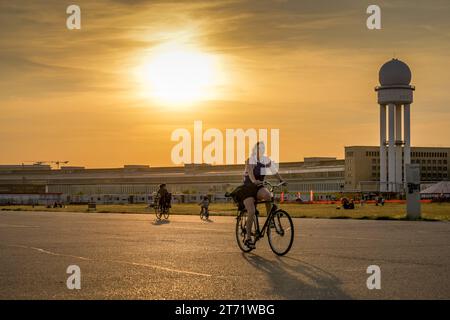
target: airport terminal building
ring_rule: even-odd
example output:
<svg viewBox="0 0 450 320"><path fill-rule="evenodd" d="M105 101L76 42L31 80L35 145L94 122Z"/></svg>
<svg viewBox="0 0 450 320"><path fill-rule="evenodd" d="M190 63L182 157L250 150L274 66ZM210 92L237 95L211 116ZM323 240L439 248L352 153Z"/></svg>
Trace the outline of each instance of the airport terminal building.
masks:
<svg viewBox="0 0 450 320"><path fill-rule="evenodd" d="M152 201L153 193L157 191L159 184L166 183L175 200L179 202L197 202L202 195L208 194L216 201L226 201L224 194L243 182L244 165L225 165L187 164L179 167L151 167L143 165L126 165L122 168L104 169L88 169L81 167L61 167L61 169L53 169L46 165L0 166L0 203L29 201L18 194L60 194L62 203L85 203L89 202L106 203L146 203ZM344 178L344 161L333 158L315 157L317 158L305 158L303 162L288 162L280 164L280 173L289 183L289 193L285 197L299 197L305 200L309 200L312 190L316 197L324 199L335 193L342 191Z"/></svg>
<svg viewBox="0 0 450 320"><path fill-rule="evenodd" d="M153 199L153 194L157 191L159 184L166 183L176 202L196 202L205 194L210 195L214 201L227 201L224 196L225 192L242 183L244 165L225 165L189 164L173 167L152 167L145 165L126 165L122 168L90 169L82 167L64 166L59 169L53 169L48 165L37 164L35 165L0 165L0 204L45 204L49 202L59 201L63 203L84 203L93 202L105 204L126 203L150 203ZM289 192L285 194L285 199L294 200L298 198L309 201L312 195L314 200L326 200L338 197L341 192L352 193L379 193L380 165L379 146L350 146L345 148L345 159L340 159L325 157L310 157L301 162L285 162L280 164L280 173L287 182ZM411 147L412 163L420 164L421 170L422 190L436 182L448 180L450 173L450 148Z"/></svg>
<svg viewBox="0 0 450 320"><path fill-rule="evenodd" d="M380 147L374 146L350 146L345 148L345 190L351 192L376 192L380 191L380 171L381 167L380 158ZM411 163L420 165L421 190L437 182L449 180L450 174L450 148L434 147L411 147ZM404 182L404 168L402 165L402 179Z"/></svg>

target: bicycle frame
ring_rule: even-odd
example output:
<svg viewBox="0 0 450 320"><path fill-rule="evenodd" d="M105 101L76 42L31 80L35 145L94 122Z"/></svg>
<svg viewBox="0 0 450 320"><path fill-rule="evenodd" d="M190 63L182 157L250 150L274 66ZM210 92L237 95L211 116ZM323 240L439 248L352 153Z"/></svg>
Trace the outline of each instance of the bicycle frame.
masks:
<svg viewBox="0 0 450 320"><path fill-rule="evenodd" d="M255 201L255 207L256 211L255 214L256 224L256 228L255 241L259 240L259 239L263 238L269 226L269 223L272 218L274 214L278 209L278 207L275 203L273 195L271 199L272 200L262 201ZM270 211L267 216L267 218L262 228L260 228L259 220L256 207L259 204L263 204L264 202L264 204L269 203L272 205ZM266 187L267 185L270 192L273 193L274 189L284 185L281 183L277 185L273 185L269 182L264 180L264 184ZM243 214L246 210L244 209L242 210L238 210L238 217L242 216Z"/></svg>
<svg viewBox="0 0 450 320"><path fill-rule="evenodd" d="M167 212L169 210L169 206L168 206L165 204L160 204L159 206L159 210L163 213Z"/></svg>
<svg viewBox="0 0 450 320"><path fill-rule="evenodd" d="M260 229L259 219L258 214L255 214L256 224L256 228L257 228L255 236L256 241L264 237L269 225L269 223L274 213L278 208L272 199L271 201L267 201L257 202L255 205L263 203L271 203L272 205L271 209L262 228Z"/></svg>
<svg viewBox="0 0 450 320"><path fill-rule="evenodd" d="M202 216L206 216L209 217L209 210L208 208L204 208L202 207L200 211L200 215Z"/></svg>
<svg viewBox="0 0 450 320"><path fill-rule="evenodd" d="M255 205L266 203L270 203L272 204L271 209L262 228L260 228L259 220L259 216L256 212L255 214L256 224L256 230L255 239L256 241L264 237L265 234L269 226L269 222L270 222L274 214L278 209L278 206L275 204L273 199L269 201L264 201L256 202ZM245 208L244 210L239 210L238 213L239 211L238 217L243 215L245 211Z"/></svg>

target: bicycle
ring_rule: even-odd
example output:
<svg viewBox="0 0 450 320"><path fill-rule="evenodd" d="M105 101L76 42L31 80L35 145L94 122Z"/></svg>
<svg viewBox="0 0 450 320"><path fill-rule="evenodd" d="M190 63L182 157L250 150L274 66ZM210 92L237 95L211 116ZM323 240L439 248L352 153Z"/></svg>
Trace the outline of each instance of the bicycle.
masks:
<svg viewBox="0 0 450 320"><path fill-rule="evenodd" d="M271 209L262 228L260 228L259 221L259 213L257 209L256 212L252 228L252 233L253 243L255 243L265 236L264 235L267 231L269 245L272 251L276 254L280 256L284 255L289 252L292 246L294 237L294 226L291 218L287 212L277 207L272 196L271 200L265 201L255 201L255 205L269 203L271 204ZM247 212L245 208L238 207L236 226L236 238L239 248L244 252L251 252L255 247L249 247L245 245L246 233ZM264 184L272 194L275 189L280 187L284 184L273 185L269 182L264 181Z"/></svg>
<svg viewBox="0 0 450 320"><path fill-rule="evenodd" d="M208 220L209 218L209 212L208 208L201 207L200 214L200 219L203 220Z"/></svg>
<svg viewBox="0 0 450 320"><path fill-rule="evenodd" d="M155 204L154 206L156 217L159 221L164 215L164 219L168 219L169 217L169 206L163 203L160 203L159 198L158 196L156 199L155 197Z"/></svg>

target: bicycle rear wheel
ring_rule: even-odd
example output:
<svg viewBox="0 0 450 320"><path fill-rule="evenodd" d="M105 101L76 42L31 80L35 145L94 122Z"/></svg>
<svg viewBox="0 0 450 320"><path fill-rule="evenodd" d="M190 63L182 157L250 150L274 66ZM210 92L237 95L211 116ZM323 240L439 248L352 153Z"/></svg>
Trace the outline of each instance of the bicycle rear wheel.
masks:
<svg viewBox="0 0 450 320"><path fill-rule="evenodd" d="M253 248L251 248L247 247L244 243L246 235L246 230L247 212L241 212L238 216L236 222L236 238L239 248L244 252L249 252L253 250ZM252 231L256 230L256 218L255 216L254 223L252 229Z"/></svg>
<svg viewBox="0 0 450 320"><path fill-rule="evenodd" d="M287 212L283 210L277 210L272 216L269 222L268 231L268 238L269 244L271 248L274 253L281 256L286 254L291 248L293 243L294 235L294 228L293 223L291 218Z"/></svg>

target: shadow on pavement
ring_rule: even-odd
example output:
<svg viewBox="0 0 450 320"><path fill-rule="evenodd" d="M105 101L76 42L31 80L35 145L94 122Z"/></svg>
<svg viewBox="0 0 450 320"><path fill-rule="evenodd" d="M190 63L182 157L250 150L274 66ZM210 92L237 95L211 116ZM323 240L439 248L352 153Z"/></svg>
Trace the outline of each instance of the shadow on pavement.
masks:
<svg viewBox="0 0 450 320"><path fill-rule="evenodd" d="M155 219L154 221L153 219L152 225L158 225L156 226L161 225L168 224L171 222L168 220L159 220Z"/></svg>
<svg viewBox="0 0 450 320"><path fill-rule="evenodd" d="M249 254L243 254L244 259L254 267L260 271L264 272L269 278L270 287L263 290L268 290L268 294L281 297L279 299L352 299L341 288L341 281L332 274L322 269L298 259L287 257L280 257L276 256L274 260L269 260L263 257L251 253Z"/></svg>

